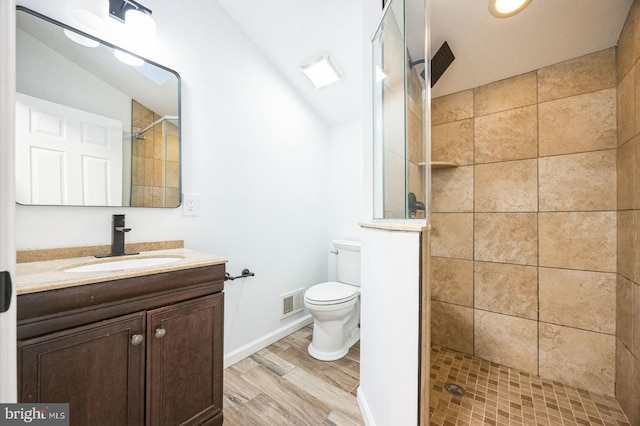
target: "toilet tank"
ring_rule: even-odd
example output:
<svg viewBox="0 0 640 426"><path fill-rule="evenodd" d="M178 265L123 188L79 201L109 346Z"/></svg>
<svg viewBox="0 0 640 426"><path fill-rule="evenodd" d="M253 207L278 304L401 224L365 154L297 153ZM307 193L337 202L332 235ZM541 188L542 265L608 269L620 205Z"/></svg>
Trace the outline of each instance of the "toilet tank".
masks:
<svg viewBox="0 0 640 426"><path fill-rule="evenodd" d="M357 286L360 286L360 241L340 240L336 240L332 242L338 253L336 258L337 274L337 281Z"/></svg>

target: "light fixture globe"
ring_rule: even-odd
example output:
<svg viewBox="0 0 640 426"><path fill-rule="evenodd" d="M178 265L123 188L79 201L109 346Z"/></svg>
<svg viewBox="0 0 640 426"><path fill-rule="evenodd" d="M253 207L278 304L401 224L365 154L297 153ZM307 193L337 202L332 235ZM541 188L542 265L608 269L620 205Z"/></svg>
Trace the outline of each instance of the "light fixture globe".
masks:
<svg viewBox="0 0 640 426"><path fill-rule="evenodd" d="M494 16L500 18L504 18L512 16L520 12L530 4L532 0L489 0L489 12Z"/></svg>
<svg viewBox="0 0 640 426"><path fill-rule="evenodd" d="M105 0L71 0L70 7L71 17L77 22L81 28L95 31L99 31L103 30L106 24L106 19L108 15L108 2Z"/></svg>
<svg viewBox="0 0 640 426"><path fill-rule="evenodd" d="M156 33L156 25L151 15L141 10L131 9L126 11L125 16L125 25L127 28L127 32L129 36L141 41L141 44L147 45L155 41Z"/></svg>
<svg viewBox="0 0 640 426"><path fill-rule="evenodd" d="M94 40L75 32L68 29L64 29L63 31L66 37L78 44L83 46L92 48L97 47L101 44Z"/></svg>

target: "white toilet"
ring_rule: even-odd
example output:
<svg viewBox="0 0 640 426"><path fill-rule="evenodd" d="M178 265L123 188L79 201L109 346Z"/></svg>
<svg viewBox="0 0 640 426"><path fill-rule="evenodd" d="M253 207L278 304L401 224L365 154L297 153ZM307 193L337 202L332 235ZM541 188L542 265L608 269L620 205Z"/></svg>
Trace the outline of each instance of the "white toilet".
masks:
<svg viewBox="0 0 640 426"><path fill-rule="evenodd" d="M314 319L314 324L312 340L308 347L309 354L316 359L324 361L331 361L339 359L346 355L350 347L358 341L360 336L359 320L360 308L360 241L334 240L333 244L337 251L336 263L337 269L337 282L326 282L314 285L305 292L304 299L304 304Z"/></svg>

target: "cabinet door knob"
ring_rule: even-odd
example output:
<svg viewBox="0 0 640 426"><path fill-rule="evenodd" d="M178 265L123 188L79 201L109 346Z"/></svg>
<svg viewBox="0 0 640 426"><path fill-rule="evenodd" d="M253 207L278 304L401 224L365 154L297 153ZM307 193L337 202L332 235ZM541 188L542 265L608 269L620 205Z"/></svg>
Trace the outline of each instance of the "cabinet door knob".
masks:
<svg viewBox="0 0 640 426"><path fill-rule="evenodd" d="M137 345L141 344L144 340L144 336L140 334L136 334L132 336L131 341L132 345Z"/></svg>
<svg viewBox="0 0 640 426"><path fill-rule="evenodd" d="M166 329L162 328L157 328L155 331L155 337L158 338L162 338L166 333Z"/></svg>

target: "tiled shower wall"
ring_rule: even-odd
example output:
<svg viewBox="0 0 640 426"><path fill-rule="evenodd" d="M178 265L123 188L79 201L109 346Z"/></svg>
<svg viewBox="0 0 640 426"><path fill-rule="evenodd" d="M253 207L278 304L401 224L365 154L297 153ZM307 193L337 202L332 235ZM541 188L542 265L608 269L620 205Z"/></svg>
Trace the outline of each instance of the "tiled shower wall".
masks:
<svg viewBox="0 0 640 426"><path fill-rule="evenodd" d="M163 136L163 123L159 123L144 133L144 139L132 138L132 174L131 207L178 207L180 201L179 186L179 148L178 127L168 122L167 128L166 145ZM132 124L134 133L139 131L161 118L158 114L133 99L132 104Z"/></svg>
<svg viewBox="0 0 640 426"><path fill-rule="evenodd" d="M618 191L617 195L618 219L618 249L616 359L616 397L633 425L640 425L640 62L640 1L635 1L624 27L618 45L617 57L618 131Z"/></svg>
<svg viewBox="0 0 640 426"><path fill-rule="evenodd" d="M609 49L432 101L432 161L456 161L459 167L432 171L432 343L592 391L613 395L615 386L616 278L616 87L615 48Z"/></svg>

